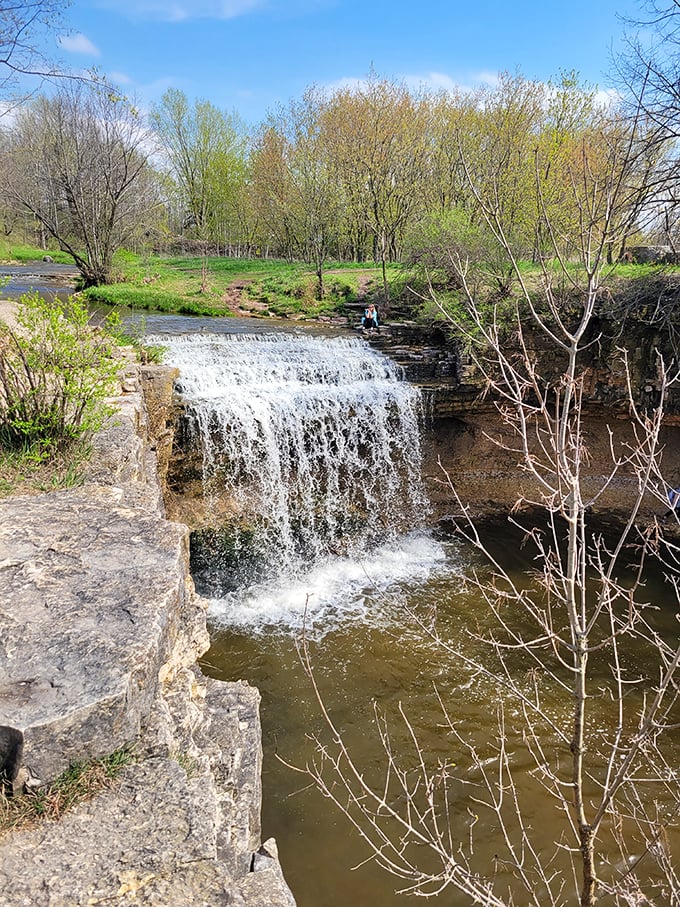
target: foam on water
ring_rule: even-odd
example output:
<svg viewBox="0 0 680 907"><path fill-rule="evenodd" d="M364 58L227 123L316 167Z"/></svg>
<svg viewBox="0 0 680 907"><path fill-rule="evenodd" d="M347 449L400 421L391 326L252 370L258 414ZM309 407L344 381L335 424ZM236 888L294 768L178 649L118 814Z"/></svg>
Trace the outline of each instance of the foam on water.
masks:
<svg viewBox="0 0 680 907"><path fill-rule="evenodd" d="M275 629L287 632L304 628L317 639L345 622L359 619L372 626L392 625L404 620L399 605L401 589L425 583L434 574L452 571L451 560L444 547L425 532L415 532L373 550L367 558L345 557L328 557L304 574L283 582L256 585L222 597L210 599L209 610L210 618L215 625L258 633Z"/></svg>

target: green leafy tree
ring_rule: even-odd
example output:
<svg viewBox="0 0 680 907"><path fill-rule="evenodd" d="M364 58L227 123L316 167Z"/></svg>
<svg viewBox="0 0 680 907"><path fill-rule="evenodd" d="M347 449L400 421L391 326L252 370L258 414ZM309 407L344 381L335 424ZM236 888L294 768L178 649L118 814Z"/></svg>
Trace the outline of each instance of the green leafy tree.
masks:
<svg viewBox="0 0 680 907"><path fill-rule="evenodd" d="M169 89L151 112L150 119L171 173L178 186L184 206L183 227L193 231L197 238L204 241L224 236L224 223L238 224L236 211L242 185L247 176L245 127L235 115L226 114L209 102L198 99L191 105L184 93L177 89Z"/></svg>
<svg viewBox="0 0 680 907"><path fill-rule="evenodd" d="M422 210L422 185L429 161L427 105L409 92L405 85L377 78L372 72L365 84L354 90L346 89L335 92L325 110L323 132L328 157L344 196L346 210L357 234L366 234L372 238L374 258L381 264L384 299L390 298L385 264L398 258L406 227Z"/></svg>
<svg viewBox="0 0 680 907"><path fill-rule="evenodd" d="M315 264L318 299L323 297L323 267L332 250L337 247L336 239L341 215L341 196L333 170L329 162L322 129L325 97L315 89L308 89L300 102L293 102L276 116L271 118L255 156L256 191L263 220L290 254Z"/></svg>

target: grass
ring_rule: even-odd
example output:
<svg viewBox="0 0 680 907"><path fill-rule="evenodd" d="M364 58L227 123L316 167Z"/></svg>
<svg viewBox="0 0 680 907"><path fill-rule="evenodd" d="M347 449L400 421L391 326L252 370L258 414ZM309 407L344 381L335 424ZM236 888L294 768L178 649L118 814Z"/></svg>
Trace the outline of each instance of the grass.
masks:
<svg viewBox="0 0 680 907"><path fill-rule="evenodd" d="M88 763L75 763L52 783L17 796L9 796L0 792L0 836L12 830L23 830L32 828L44 821L56 821L69 810L111 786L124 767L135 760L134 754L129 747L123 747L106 756Z"/></svg>
<svg viewBox="0 0 680 907"><path fill-rule="evenodd" d="M88 289L85 294L90 301L129 309L206 316L228 316L243 310L253 315L273 315L284 318L311 319L327 316L352 316L364 300L381 301L381 270L371 263L329 262L324 271L324 296L319 300L316 274L309 264L268 259L251 259L144 256L122 251L115 260L116 282L102 287ZM391 295L389 314L391 320L419 316L428 321L437 314L416 295L427 296L427 288L419 287L418 277L402 266L395 264L387 268ZM609 275L617 281L649 276L662 270L659 266L622 263L612 266ZM538 264L520 262L521 269L529 288L540 283L541 269Z"/></svg>
<svg viewBox="0 0 680 907"><path fill-rule="evenodd" d="M41 261L45 255L49 255L55 263L74 265L73 258L66 253L60 250L50 249L46 250L24 244L16 243L11 243L5 239L0 241L0 261L7 262L22 262Z"/></svg>
<svg viewBox="0 0 680 907"><path fill-rule="evenodd" d="M324 298L318 299L316 275L310 265L267 259L253 259L141 256L126 252L117 254L114 267L116 282L84 291L90 301L119 307L184 314L230 316L236 304L255 314L272 314L284 317L317 317L321 315L345 314L347 303L357 303L367 284L375 283L379 275L379 269L367 264L330 263L324 273Z"/></svg>
<svg viewBox="0 0 680 907"><path fill-rule="evenodd" d="M84 468L89 458L90 450L89 446L77 446L61 454L51 455L48 460L28 447L21 450L0 448L0 498L7 497L17 494L33 495L82 485Z"/></svg>
<svg viewBox="0 0 680 907"><path fill-rule="evenodd" d="M93 302L103 303L117 307L159 312L199 315L229 314L225 306L220 304L218 300L212 301L208 299L193 298L189 295L184 295L175 289L166 289L162 287L147 287L124 283L119 283L98 287L90 287L81 294Z"/></svg>
<svg viewBox="0 0 680 907"><path fill-rule="evenodd" d="M324 296L319 300L316 275L309 264L269 259L239 259L219 257L165 257L151 254L143 255L121 250L114 259L114 281L106 286L86 289L83 294L91 302L123 309L205 316L229 316L242 309L253 315L273 315L285 318L315 318L338 315L351 316L365 299L381 302L381 269L372 263L328 262L324 272ZM411 317L418 312L427 320L433 316L432 307L424 304L408 290L409 285L419 290L418 277L395 263L387 268L391 293L390 318ZM607 269L607 275L615 281L629 281L675 270L666 266L622 262ZM22 261L40 260L45 250L19 244L11 245L6 240L0 243L0 259ZM540 265L520 261L521 271L530 288L540 280ZM65 253L49 250L49 254L58 262L73 263Z"/></svg>

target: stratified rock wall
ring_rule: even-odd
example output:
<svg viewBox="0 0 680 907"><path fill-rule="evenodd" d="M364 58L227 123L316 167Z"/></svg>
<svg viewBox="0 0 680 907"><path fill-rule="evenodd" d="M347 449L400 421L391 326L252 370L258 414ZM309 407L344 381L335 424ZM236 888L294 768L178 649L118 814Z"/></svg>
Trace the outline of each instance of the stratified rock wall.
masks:
<svg viewBox="0 0 680 907"><path fill-rule="evenodd" d="M541 491L523 463L522 450L479 370L460 342L440 325L401 324L381 329L381 333L366 339L403 367L405 378L422 387L425 415L423 478L433 507L433 518L459 517L463 511L476 516L494 515L540 500ZM582 394L582 430L587 456L581 465L583 494L592 499L592 511L626 519L638 492L638 478L634 468L626 462L631 448L636 446L635 427L631 421L629 390L641 412L658 405L661 384L657 351L671 364L676 353L672 335L642 324L630 324L622 337L621 326L595 317L581 363ZM663 474L673 488L680 482L680 384L673 384L668 390L661 438ZM527 324L524 340L536 359L547 386L559 387L564 364L546 336ZM665 509L665 491L646 493L640 513L641 519L652 520ZM514 340L510 335L506 352L512 357ZM621 461L613 479L614 456ZM627 347L627 366L622 359L622 345Z"/></svg>
<svg viewBox="0 0 680 907"><path fill-rule="evenodd" d="M99 904L182 905L295 907L283 878L273 840L260 847L261 747L257 690L243 683L227 684L205 678L194 662L208 646L204 603L196 596L188 570L188 529L165 518L137 366L131 366L117 404L118 417L96 438L94 459L82 487L31 497L17 497L0 501L0 767L7 787L47 784L70 766L130 746L136 757L113 786L54 822L4 836L0 844L0 904L69 907Z"/></svg>

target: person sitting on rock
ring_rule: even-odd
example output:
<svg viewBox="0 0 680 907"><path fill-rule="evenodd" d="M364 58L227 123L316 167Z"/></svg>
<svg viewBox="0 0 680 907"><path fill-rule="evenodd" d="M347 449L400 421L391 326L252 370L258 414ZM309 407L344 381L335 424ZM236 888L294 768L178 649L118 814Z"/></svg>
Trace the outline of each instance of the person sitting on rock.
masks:
<svg viewBox="0 0 680 907"><path fill-rule="evenodd" d="M371 303L365 308L362 320L362 328L370 330L379 330L378 313L376 306Z"/></svg>

